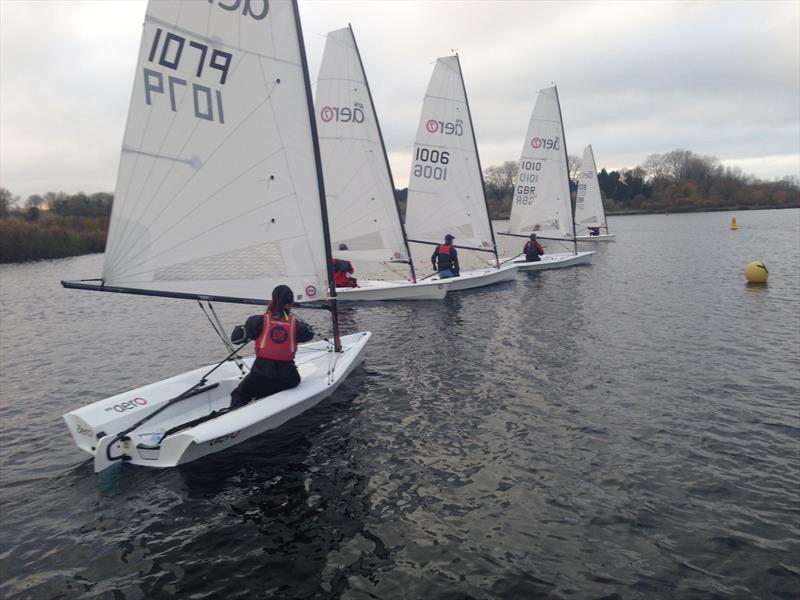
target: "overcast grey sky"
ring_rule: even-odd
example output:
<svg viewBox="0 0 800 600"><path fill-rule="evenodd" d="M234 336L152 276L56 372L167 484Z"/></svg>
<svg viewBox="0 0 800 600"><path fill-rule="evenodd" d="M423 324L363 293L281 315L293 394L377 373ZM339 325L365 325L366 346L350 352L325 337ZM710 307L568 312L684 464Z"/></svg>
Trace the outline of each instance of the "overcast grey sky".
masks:
<svg viewBox="0 0 800 600"><path fill-rule="evenodd" d="M312 80L316 78L327 32L352 23L363 57L398 188L407 185L410 153L426 86L436 57L459 51L483 167L518 158L538 88L558 83L569 153L580 157L585 144L592 143L599 168L636 167L649 155L681 148L711 156L763 179L800 175L800 1L582 2L508 1L365 1L301 0L300 5ZM0 0L0 185L23 197L49 191L113 191L146 3L142 0L96 0L92 1Z"/></svg>

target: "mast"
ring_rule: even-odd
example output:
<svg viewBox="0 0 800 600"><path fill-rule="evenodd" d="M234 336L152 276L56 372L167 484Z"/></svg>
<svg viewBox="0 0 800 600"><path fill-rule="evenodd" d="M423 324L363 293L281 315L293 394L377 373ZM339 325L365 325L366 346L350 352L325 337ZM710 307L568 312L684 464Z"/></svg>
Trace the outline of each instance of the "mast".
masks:
<svg viewBox="0 0 800 600"><path fill-rule="evenodd" d="M560 101L558 96L557 85L554 84L554 88L558 110L564 149L566 171L566 175L568 182L568 191L571 210L573 239L574 249L574 254L577 255L577 241L575 219L575 212L576 208L575 204L572 200L570 187L569 168L569 162L566 143L566 138L564 129L562 112L560 106Z"/></svg>
<svg viewBox="0 0 800 600"><path fill-rule="evenodd" d="M592 162L593 176L595 181L598 185L598 193L600 200L600 206L602 213L603 224L602 226L606 231L606 233L610 233L607 222L607 216L605 212L605 209L602 198L602 192L599 188L599 182L597 178L596 164L592 146L593 145L589 144L589 150Z"/></svg>
<svg viewBox="0 0 800 600"><path fill-rule="evenodd" d="M406 250L413 284L417 282L415 271L409 245L408 238L396 198L394 181L386 150L385 144L371 92L358 45L353 32L352 25L348 22L348 26L365 83L376 125L380 140L384 158L393 196L393 200L401 230Z"/></svg>
<svg viewBox="0 0 800 600"><path fill-rule="evenodd" d="M470 111L468 99L458 53L455 54L457 62L467 109L467 113L469 120L476 156L481 182L481 192L483 196L486 213L492 239L493 250L496 260L496 268L500 269L500 262L493 226L489 212L488 204L485 193L485 185L477 144L475 133Z"/></svg>
<svg viewBox="0 0 800 600"><path fill-rule="evenodd" d="M329 290L329 303L332 321L334 344L334 349L337 353L342 351L341 341L339 332L338 311L335 286L333 279L331 242L321 159L316 121L313 105L308 67L297 0L291 0L298 38L302 66L308 113L313 145L318 185L323 232L323 238Z"/></svg>

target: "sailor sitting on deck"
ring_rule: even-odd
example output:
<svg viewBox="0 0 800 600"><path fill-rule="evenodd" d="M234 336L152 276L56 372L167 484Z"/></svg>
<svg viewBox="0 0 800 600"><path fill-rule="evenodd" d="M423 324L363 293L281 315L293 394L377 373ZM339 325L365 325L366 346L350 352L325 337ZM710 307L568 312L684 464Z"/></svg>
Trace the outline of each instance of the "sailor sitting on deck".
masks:
<svg viewBox="0 0 800 600"><path fill-rule="evenodd" d="M296 387L300 384L300 377L294 361L298 343L309 342L313 337L315 332L305 323L300 321L290 313L294 298L293 292L287 285L279 285L272 291L272 300L264 314L249 317L243 326L236 326L231 335L231 342L236 344L255 339L256 357L250 371L231 394L231 409L239 408L254 400Z"/></svg>
<svg viewBox="0 0 800 600"><path fill-rule="evenodd" d="M530 233L530 241L526 242L523 251L525 255L525 260L529 262L537 262L541 260L540 258L544 253L544 247L537 241L535 233Z"/></svg>
<svg viewBox="0 0 800 600"><path fill-rule="evenodd" d="M349 276L354 272L354 268L349 261L340 259L332 258L333 275L333 279L335 287L340 288L358 288L357 279ZM349 249L346 244L339 244L339 251L345 251Z"/></svg>
<svg viewBox="0 0 800 600"><path fill-rule="evenodd" d="M445 237L445 243L437 246L431 257L433 267L438 273L440 279L458 277L460 272L456 248L452 244L454 236L448 233Z"/></svg>
<svg viewBox="0 0 800 600"><path fill-rule="evenodd" d="M590 226L591 227L587 227L590 236L599 236L600 234L600 227L598 226L594 227Z"/></svg>

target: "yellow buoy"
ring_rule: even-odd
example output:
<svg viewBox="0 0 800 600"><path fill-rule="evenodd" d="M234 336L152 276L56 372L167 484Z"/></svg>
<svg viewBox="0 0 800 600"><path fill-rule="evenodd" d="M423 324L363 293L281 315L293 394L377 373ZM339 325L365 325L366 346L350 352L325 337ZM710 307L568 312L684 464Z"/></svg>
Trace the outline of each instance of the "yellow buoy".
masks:
<svg viewBox="0 0 800 600"><path fill-rule="evenodd" d="M752 261L745 266L744 270L744 274L748 282L753 283L766 283L768 278L768 270L765 264L761 261Z"/></svg>
<svg viewBox="0 0 800 600"><path fill-rule="evenodd" d="M735 217L733 217L731 222L730 224L730 228L731 230L735 230L738 228L737 225Z"/></svg>

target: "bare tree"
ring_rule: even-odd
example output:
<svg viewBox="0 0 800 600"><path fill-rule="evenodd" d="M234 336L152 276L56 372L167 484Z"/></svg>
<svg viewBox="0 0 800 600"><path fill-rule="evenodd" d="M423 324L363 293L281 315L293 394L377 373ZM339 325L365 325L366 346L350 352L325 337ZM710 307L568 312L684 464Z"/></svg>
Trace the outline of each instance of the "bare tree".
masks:
<svg viewBox="0 0 800 600"><path fill-rule="evenodd" d="M15 204L19 201L19 197L15 197L9 190L3 187L0 187L0 218L6 218Z"/></svg>
<svg viewBox="0 0 800 600"><path fill-rule="evenodd" d="M515 182L517 176L518 166L515 161L507 161L500 165L490 166L484 170L484 180L487 195L499 199L504 197L513 195L513 190Z"/></svg>
<svg viewBox="0 0 800 600"><path fill-rule="evenodd" d="M570 181L574 182L577 181L580 171L582 160L578 156L568 155L568 169Z"/></svg>

